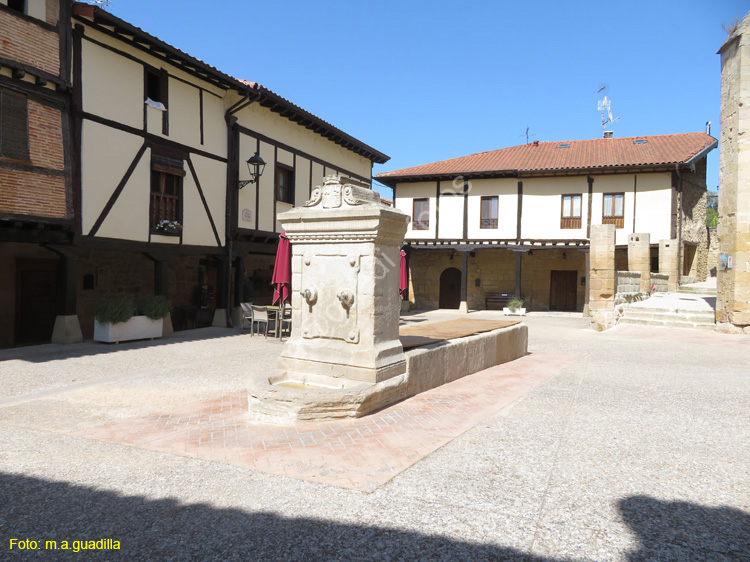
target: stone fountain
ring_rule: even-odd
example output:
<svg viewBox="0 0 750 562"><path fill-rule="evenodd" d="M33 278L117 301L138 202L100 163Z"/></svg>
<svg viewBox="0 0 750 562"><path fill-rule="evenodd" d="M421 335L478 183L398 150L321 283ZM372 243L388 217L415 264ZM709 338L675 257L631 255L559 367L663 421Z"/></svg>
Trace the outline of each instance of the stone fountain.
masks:
<svg viewBox="0 0 750 562"><path fill-rule="evenodd" d="M502 333L468 337L457 347L449 342L405 354L399 336L400 299L398 290L400 250L410 218L400 210L382 204L378 193L355 181L327 175L322 186L313 189L310 201L278 216L292 247L292 332L281 353L278 372L251 380L249 388L249 409L251 415L282 421L360 416L456 378L523 355L526 351L526 326Z"/></svg>

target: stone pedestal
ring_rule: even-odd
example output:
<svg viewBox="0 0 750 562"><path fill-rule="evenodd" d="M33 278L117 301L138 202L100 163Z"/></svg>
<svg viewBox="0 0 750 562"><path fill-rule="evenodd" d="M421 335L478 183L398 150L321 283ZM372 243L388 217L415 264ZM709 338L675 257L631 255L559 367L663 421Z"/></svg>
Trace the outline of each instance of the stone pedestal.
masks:
<svg viewBox="0 0 750 562"><path fill-rule="evenodd" d="M406 363L398 332L400 303L398 290L400 250L410 217L397 209L382 205L378 193L351 183L341 184L338 176L327 176L323 186L313 190L310 201L278 216L292 247L292 333L281 354L279 367L289 372L316 375L374 383L405 373Z"/></svg>
<svg viewBox="0 0 750 562"><path fill-rule="evenodd" d="M628 270L631 272L640 272L640 292L649 292L651 284L650 271L650 233L635 233L629 235L628 242Z"/></svg>
<svg viewBox="0 0 750 562"><path fill-rule="evenodd" d="M56 317L51 339L51 343L64 344L78 343L83 341L82 331L81 330L79 320L77 315L59 315Z"/></svg>
<svg viewBox="0 0 750 562"><path fill-rule="evenodd" d="M659 273L668 275L667 288L668 292L676 292L678 288L679 272L679 244L678 240L672 239L667 240L660 240L659 245Z"/></svg>
<svg viewBox="0 0 750 562"><path fill-rule="evenodd" d="M737 26L720 50L721 58L721 109L719 203L718 235L721 253L732 258L732 268L719 269L717 273L717 297L716 318L718 323L731 324L726 331L735 331L743 328L750 333L750 15L746 15Z"/></svg>
<svg viewBox="0 0 750 562"><path fill-rule="evenodd" d="M589 270L589 296L588 309L592 324L597 331L605 330L613 326L615 321L614 303L615 293L615 225L592 225L590 235Z"/></svg>

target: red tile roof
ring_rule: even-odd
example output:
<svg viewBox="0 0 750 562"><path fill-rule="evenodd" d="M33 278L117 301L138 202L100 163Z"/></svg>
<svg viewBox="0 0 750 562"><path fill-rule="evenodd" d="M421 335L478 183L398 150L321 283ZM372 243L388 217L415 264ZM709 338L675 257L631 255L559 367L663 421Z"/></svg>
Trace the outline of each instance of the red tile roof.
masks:
<svg viewBox="0 0 750 562"><path fill-rule="evenodd" d="M421 177L448 175L484 175L601 169L606 168L655 167L689 163L692 159L716 147L717 140L703 132L693 133L636 137L547 142L537 142L485 152L388 172L379 173L374 177L391 185L398 179L415 179Z"/></svg>

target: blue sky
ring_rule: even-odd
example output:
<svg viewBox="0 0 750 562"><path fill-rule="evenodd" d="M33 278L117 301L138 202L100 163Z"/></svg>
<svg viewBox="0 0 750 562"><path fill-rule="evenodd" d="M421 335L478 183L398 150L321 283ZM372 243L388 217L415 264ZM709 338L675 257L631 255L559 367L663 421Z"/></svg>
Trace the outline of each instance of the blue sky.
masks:
<svg viewBox="0 0 750 562"><path fill-rule="evenodd" d="M716 52L726 37L721 25L743 17L750 7L746 0L519 2L504 1L463 3L440 1L321 2L299 1L273 2L170 0L113 0L108 11L233 76L256 81L388 155L391 161L374 167L374 173L525 143L527 126L531 140L552 141L601 137L597 90L604 85L617 121L610 127L618 137L702 131L711 120L713 137L719 138L720 59ZM707 186L714 190L718 182L718 149L709 156ZM375 187L388 197L388 189Z"/></svg>

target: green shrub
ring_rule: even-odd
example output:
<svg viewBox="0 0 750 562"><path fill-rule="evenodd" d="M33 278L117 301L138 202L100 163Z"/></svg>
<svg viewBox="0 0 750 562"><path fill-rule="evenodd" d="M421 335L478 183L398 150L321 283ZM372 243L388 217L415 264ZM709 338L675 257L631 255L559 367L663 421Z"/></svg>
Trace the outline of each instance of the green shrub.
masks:
<svg viewBox="0 0 750 562"><path fill-rule="evenodd" d="M508 304L508 308L512 311L514 311L518 309L523 308L524 304L524 300L519 298L514 298L509 300Z"/></svg>
<svg viewBox="0 0 750 562"><path fill-rule="evenodd" d="M146 315L149 319L154 320L163 319L169 316L172 309L171 303L164 296L160 296L150 296L140 299L137 306L139 314Z"/></svg>
<svg viewBox="0 0 750 562"><path fill-rule="evenodd" d="M136 314L136 307L133 301L126 297L117 297L104 300L95 305L94 312L96 319L101 323L109 323L113 324L125 322Z"/></svg>

